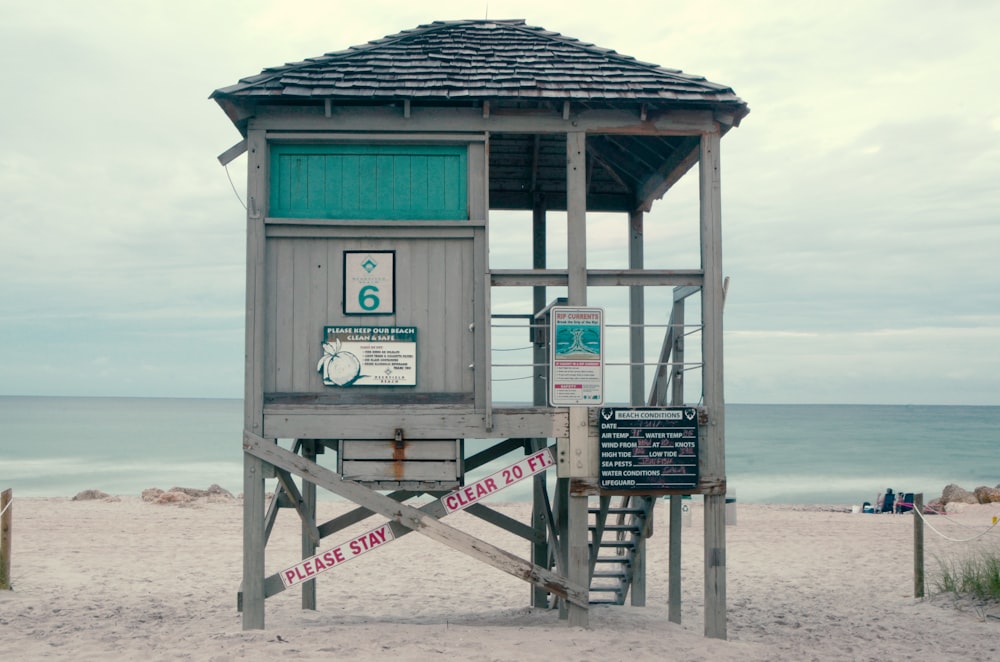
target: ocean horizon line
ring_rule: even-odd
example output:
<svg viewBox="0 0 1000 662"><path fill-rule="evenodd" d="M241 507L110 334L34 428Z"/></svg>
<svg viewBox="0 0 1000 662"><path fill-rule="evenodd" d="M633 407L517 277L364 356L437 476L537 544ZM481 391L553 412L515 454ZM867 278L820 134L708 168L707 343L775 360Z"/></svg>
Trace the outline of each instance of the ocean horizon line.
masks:
<svg viewBox="0 0 1000 662"><path fill-rule="evenodd" d="M748 406L829 407L970 407L993 408L1000 407L1000 403L993 404L971 403L918 403L914 402L902 403L868 402L748 402L726 401L725 405ZM75 395L53 394L8 394L0 394L0 398L104 400L160 400L183 401L242 401L243 397L201 396L126 395ZM532 403L524 401L497 401L493 406L506 406L529 407ZM609 402L598 406L623 408L634 406L624 402ZM689 403L680 406L702 406ZM633 405L637 407L646 407L646 405Z"/></svg>

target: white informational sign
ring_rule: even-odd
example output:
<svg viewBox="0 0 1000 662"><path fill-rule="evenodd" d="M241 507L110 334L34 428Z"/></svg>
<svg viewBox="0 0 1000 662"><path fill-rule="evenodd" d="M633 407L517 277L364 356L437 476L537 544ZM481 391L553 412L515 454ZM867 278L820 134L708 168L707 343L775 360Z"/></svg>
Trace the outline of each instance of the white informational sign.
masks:
<svg viewBox="0 0 1000 662"><path fill-rule="evenodd" d="M344 251L344 285L344 294L343 303L345 315L389 315L395 313L395 251Z"/></svg>
<svg viewBox="0 0 1000 662"><path fill-rule="evenodd" d="M487 477L447 494L439 499L447 514L466 508L486 497L517 483L554 465L554 461L549 450L545 448ZM342 544L311 557L278 573L286 589L310 579L323 572L339 566L368 551L396 539L388 522Z"/></svg>
<svg viewBox="0 0 1000 662"><path fill-rule="evenodd" d="M322 347L323 352L316 369L321 374L324 385L340 387L369 386L415 386L417 377L416 337L417 329L413 327L376 327L328 326L324 328Z"/></svg>
<svg viewBox="0 0 1000 662"><path fill-rule="evenodd" d="M604 365L603 341L604 335L603 308L565 307L550 308L550 345L551 349L549 398L551 406L595 406L603 403Z"/></svg>

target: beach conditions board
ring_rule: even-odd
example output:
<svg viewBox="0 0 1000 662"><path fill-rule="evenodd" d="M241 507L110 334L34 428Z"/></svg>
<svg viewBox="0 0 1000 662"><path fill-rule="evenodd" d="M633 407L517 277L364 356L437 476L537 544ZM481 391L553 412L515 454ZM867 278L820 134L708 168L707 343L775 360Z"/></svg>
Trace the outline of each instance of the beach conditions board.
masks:
<svg viewBox="0 0 1000 662"><path fill-rule="evenodd" d="M692 407L669 408L601 408L599 416L599 480L602 489L631 491L693 489L698 485L698 455L699 425L697 409Z"/></svg>
<svg viewBox="0 0 1000 662"><path fill-rule="evenodd" d="M555 464L550 451L546 448L532 454L482 479L444 495L438 500L447 515L466 508L487 497L545 470ZM380 526L332 548L305 559L279 573L282 583L286 589L341 565L371 550L396 540L389 521Z"/></svg>

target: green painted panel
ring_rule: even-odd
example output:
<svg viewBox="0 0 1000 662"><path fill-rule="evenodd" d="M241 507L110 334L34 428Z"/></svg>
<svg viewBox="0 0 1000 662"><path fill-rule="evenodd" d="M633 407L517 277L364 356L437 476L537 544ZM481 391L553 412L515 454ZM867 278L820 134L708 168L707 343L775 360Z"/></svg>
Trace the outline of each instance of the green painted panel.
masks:
<svg viewBox="0 0 1000 662"><path fill-rule="evenodd" d="M466 146L420 145L272 145L271 183L269 215L273 217L402 220L456 220L468 218L467 186L467 150Z"/></svg>

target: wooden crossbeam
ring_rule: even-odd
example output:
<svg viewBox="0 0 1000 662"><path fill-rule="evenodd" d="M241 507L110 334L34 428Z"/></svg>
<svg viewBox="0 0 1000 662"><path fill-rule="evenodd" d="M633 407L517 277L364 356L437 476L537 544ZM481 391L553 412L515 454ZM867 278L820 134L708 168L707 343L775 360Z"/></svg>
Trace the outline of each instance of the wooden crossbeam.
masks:
<svg viewBox="0 0 1000 662"><path fill-rule="evenodd" d="M548 591L584 609L588 606L589 594L584 586L570 582L565 578L464 532L447 525L434 516L438 507L443 518L445 511L439 500L419 509L406 505L357 483L345 480L337 474L250 432L244 432L244 451L278 468L283 469L388 518L395 536L415 531L521 579L543 587ZM268 586L274 586L270 577L265 580L265 596ZM397 535L397 526L405 527ZM280 585L280 577L275 577Z"/></svg>
<svg viewBox="0 0 1000 662"><path fill-rule="evenodd" d="M523 440L517 439L507 439L467 458L464 463L466 472L472 471L512 451L523 447ZM375 513L365 507L359 507L323 524L318 527L321 537L325 538L329 535L361 521ZM436 497L442 496L445 492L406 490L398 490L387 495L395 501L405 501L410 498L424 494L429 494Z"/></svg>
<svg viewBox="0 0 1000 662"><path fill-rule="evenodd" d="M306 505L301 493L295 484L289 472L283 469L277 468L276 470L277 476L283 488L288 495L302 522L308 535L314 546L319 545L320 541L320 534L314 522L307 511Z"/></svg>

